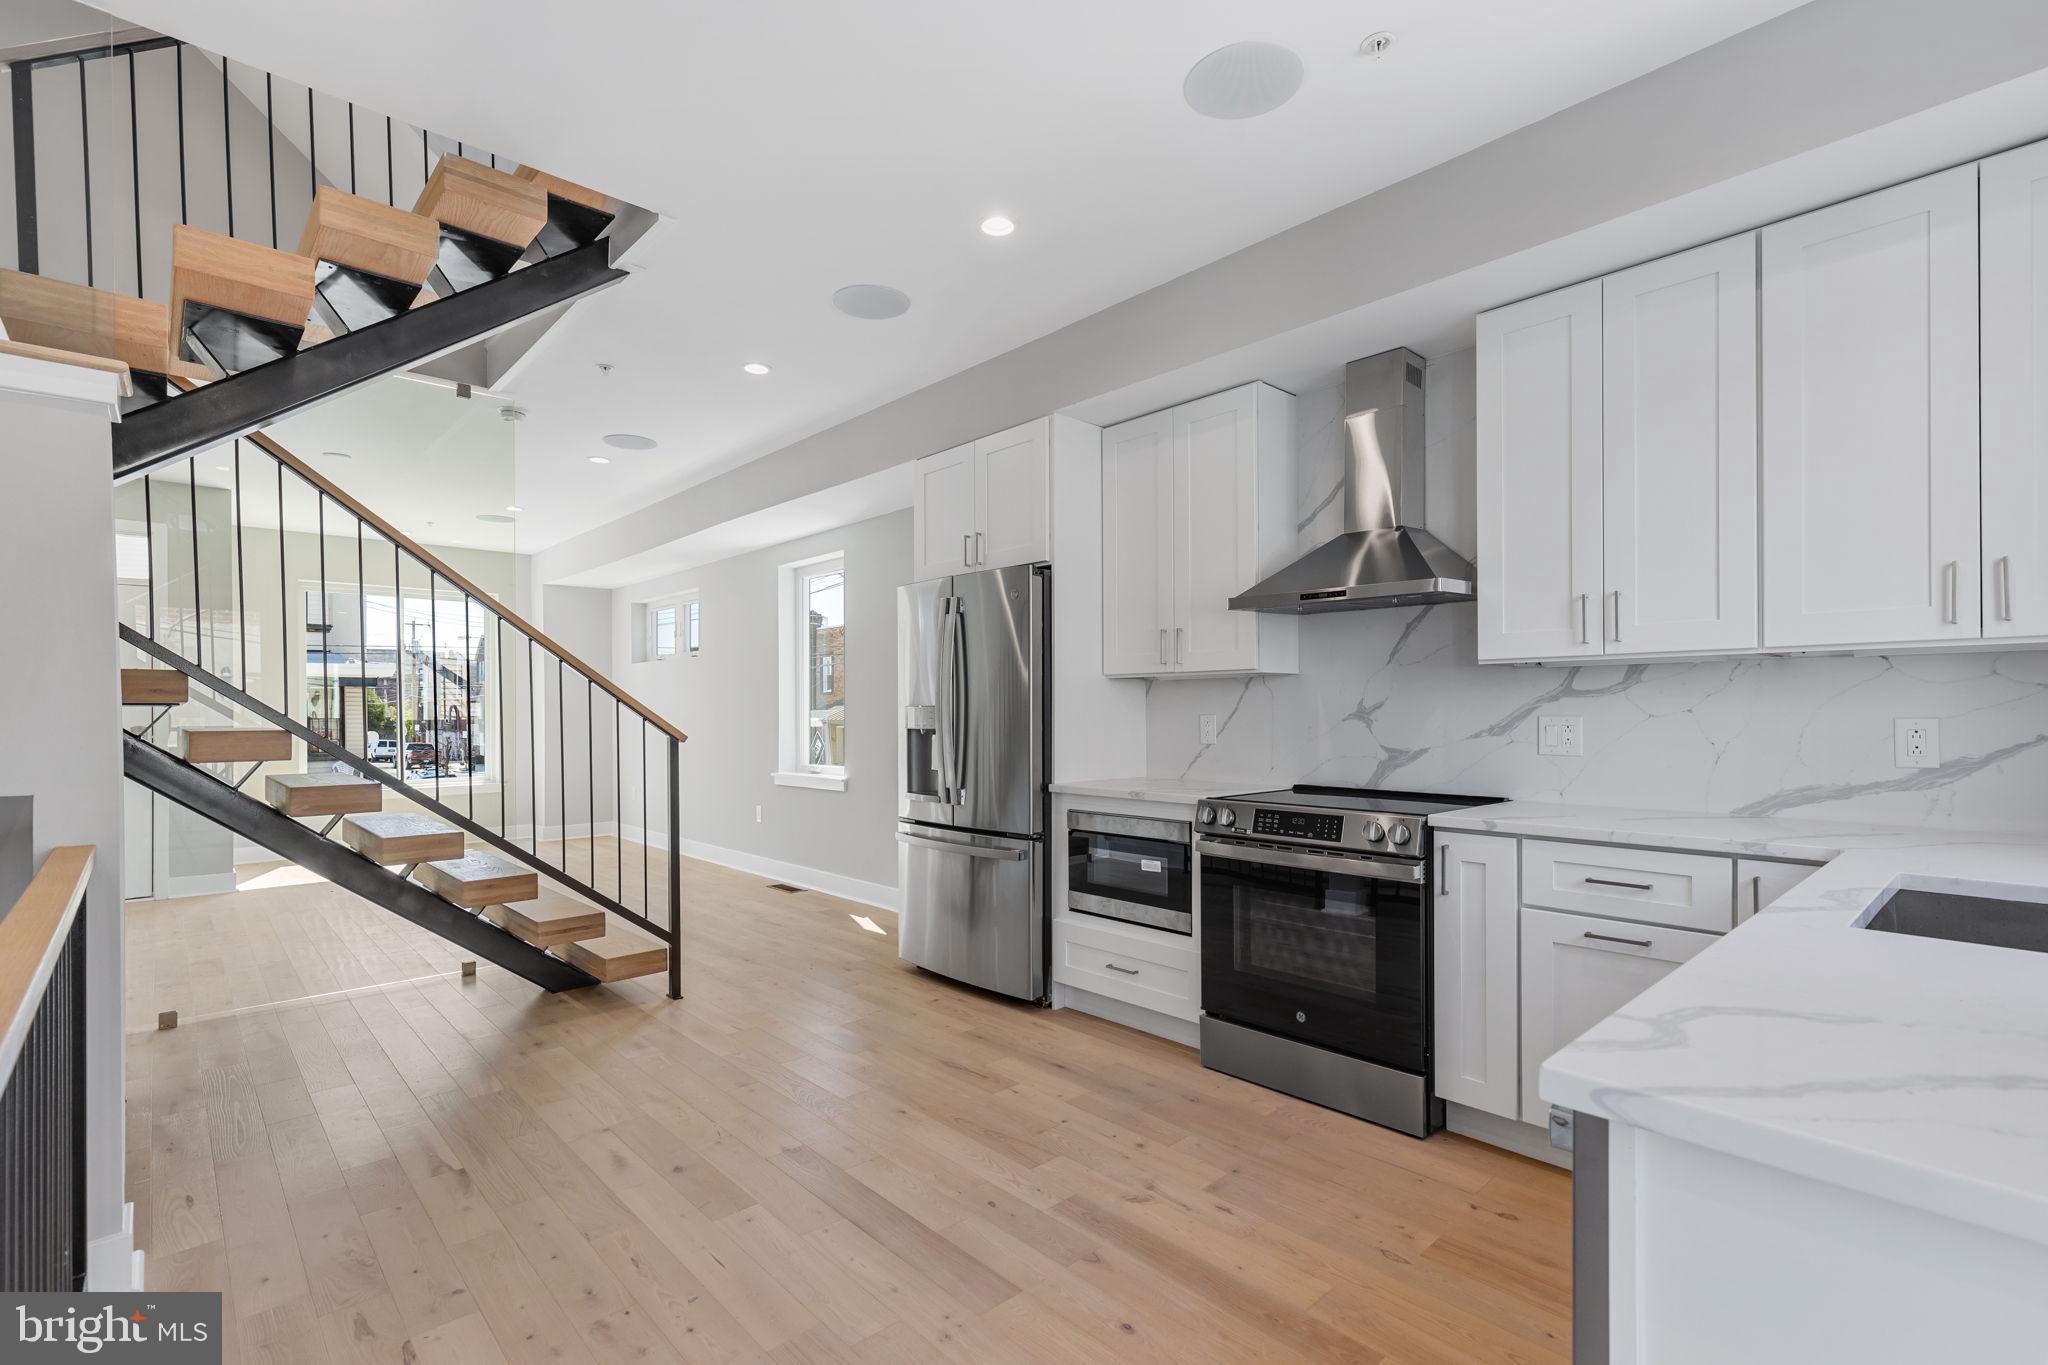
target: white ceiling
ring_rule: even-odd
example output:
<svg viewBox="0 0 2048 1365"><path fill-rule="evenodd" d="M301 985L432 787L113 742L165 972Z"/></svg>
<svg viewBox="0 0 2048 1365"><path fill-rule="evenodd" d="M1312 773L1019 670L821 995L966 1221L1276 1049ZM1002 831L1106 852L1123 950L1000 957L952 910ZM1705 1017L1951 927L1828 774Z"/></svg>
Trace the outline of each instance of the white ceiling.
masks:
<svg viewBox="0 0 2048 1365"><path fill-rule="evenodd" d="M1296 0L1285 7L1234 0L1056 0L1000 11L955 0L786 0L773 4L630 4L580 14L530 0L363 0L343 23L307 0L115 0L120 14L383 111L516 154L671 216L635 253L637 277L577 307L509 386L533 416L517 433L521 550L537 549L927 384L1789 9L1798 0L1377 0ZM1215 47L1248 37L1289 44L1305 59L1307 82L1292 103L1265 118L1226 123L1195 116L1179 97L1186 68ZM897 286L914 299L908 316L881 323L850 320L828 306L833 289L865 281ZM603 451L598 437L623 430L657 438L652 452ZM1380 28L1397 34L1395 51L1378 61L1356 55L1360 39ZM976 224L995 211L1017 220L1013 237L987 239ZM775 366L766 379L740 373L750 359Z"/></svg>

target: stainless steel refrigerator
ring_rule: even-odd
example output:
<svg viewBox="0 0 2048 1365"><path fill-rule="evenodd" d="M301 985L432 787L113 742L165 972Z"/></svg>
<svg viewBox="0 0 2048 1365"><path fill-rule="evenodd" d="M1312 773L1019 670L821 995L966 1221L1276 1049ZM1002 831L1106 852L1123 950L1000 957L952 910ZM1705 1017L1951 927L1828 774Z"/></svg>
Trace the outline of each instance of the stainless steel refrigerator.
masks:
<svg viewBox="0 0 2048 1365"><path fill-rule="evenodd" d="M1042 566L1017 566L916 583L899 589L898 680L902 732L899 748L899 866L903 895L898 944L900 957L946 977L1031 1001L1044 997L1046 952L1044 808L1048 697L1046 623L1049 570Z"/></svg>

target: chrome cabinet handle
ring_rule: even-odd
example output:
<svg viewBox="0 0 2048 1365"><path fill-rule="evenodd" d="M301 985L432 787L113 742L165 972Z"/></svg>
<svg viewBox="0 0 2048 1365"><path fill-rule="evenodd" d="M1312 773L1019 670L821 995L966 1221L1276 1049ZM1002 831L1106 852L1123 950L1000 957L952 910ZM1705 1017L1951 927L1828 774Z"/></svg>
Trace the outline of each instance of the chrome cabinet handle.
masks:
<svg viewBox="0 0 2048 1365"><path fill-rule="evenodd" d="M1612 887L1640 891L1650 891L1654 889L1653 884L1647 884L1592 877L1587 877L1582 880L1588 885Z"/></svg>
<svg viewBox="0 0 2048 1365"><path fill-rule="evenodd" d="M1613 611L1612 641L1619 644L1622 639L1621 627L1622 615L1622 590L1616 589L1612 591Z"/></svg>
<svg viewBox="0 0 2048 1365"><path fill-rule="evenodd" d="M1167 629L1162 627L1159 632L1159 662L1163 667L1169 663L1167 647Z"/></svg>
<svg viewBox="0 0 2048 1365"><path fill-rule="evenodd" d="M975 563L980 564L985 563L985 550L983 544L983 532L977 531L973 533L975 556Z"/></svg>
<svg viewBox="0 0 2048 1365"><path fill-rule="evenodd" d="M1752 915L1761 911L1760 886L1760 873L1751 877L1752 903Z"/></svg>
<svg viewBox="0 0 2048 1365"><path fill-rule="evenodd" d="M1138 969L1131 969L1120 966L1112 962L1105 962L1104 966L1107 970L1134 977L1141 974Z"/></svg>
<svg viewBox="0 0 2048 1365"><path fill-rule="evenodd" d="M1588 606L1588 594L1582 593L1577 596L1579 611L1579 624L1578 643L1582 645L1590 643L1588 632L1587 616Z"/></svg>
<svg viewBox="0 0 2048 1365"><path fill-rule="evenodd" d="M2013 619L2013 609L2010 573L2010 556L2000 556L1995 562L1997 586L2000 604L2000 619L2009 622Z"/></svg>
<svg viewBox="0 0 2048 1365"><path fill-rule="evenodd" d="M1584 931L1583 938L1600 941L1647 949L1653 946L1652 941L1626 938L1602 934L1591 931Z"/></svg>
<svg viewBox="0 0 2048 1365"><path fill-rule="evenodd" d="M1958 599L1959 567L1958 561L1947 562L1946 569L1948 584L1948 601L1947 624L1959 624L1959 603Z"/></svg>
<svg viewBox="0 0 2048 1365"><path fill-rule="evenodd" d="M1448 844L1440 844L1438 848L1438 867L1439 895L1445 895L1449 894L1448 881L1448 856L1449 848Z"/></svg>
<svg viewBox="0 0 2048 1365"><path fill-rule="evenodd" d="M1183 628L1177 626L1174 631L1174 662L1177 667L1184 662L1183 641Z"/></svg>
<svg viewBox="0 0 2048 1365"><path fill-rule="evenodd" d="M972 565L973 561L971 550L971 533L963 533L963 565Z"/></svg>

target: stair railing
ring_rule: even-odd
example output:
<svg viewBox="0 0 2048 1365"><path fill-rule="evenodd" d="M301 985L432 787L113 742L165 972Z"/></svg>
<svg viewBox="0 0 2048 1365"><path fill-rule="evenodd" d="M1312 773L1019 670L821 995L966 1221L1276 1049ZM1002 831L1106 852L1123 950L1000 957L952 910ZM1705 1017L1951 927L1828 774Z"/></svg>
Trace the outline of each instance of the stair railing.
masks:
<svg viewBox="0 0 2048 1365"><path fill-rule="evenodd" d="M125 643L305 742L308 758L353 770L653 934L668 945L670 997L680 996L680 748L687 736L463 574L260 432L234 442L225 485L201 484L196 461L119 486L116 493L140 519L147 576L142 628L120 626ZM368 719L378 709L388 718L374 735ZM628 858L628 831L637 832L637 854ZM387 727L396 752L381 753ZM610 827L610 857L599 845Z"/></svg>

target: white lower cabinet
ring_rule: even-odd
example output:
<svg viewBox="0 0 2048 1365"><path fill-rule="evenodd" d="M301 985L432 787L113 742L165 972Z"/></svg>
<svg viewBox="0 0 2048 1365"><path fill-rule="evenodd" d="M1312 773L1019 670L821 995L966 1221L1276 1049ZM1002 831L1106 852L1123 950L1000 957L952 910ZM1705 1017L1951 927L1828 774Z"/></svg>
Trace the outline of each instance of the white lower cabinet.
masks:
<svg viewBox="0 0 2048 1365"><path fill-rule="evenodd" d="M1539 1095L1538 1076L1543 1062L1597 1023L1620 1010L1673 969L1716 942L1719 935L1536 909L1521 911L1521 1120L1541 1124L1547 1122L1548 1106Z"/></svg>
<svg viewBox="0 0 2048 1365"><path fill-rule="evenodd" d="M1433 1014L1434 1018L1434 1086L1440 1098L1511 1119L1518 1115L1520 1080L1516 994L1517 970L1517 840L1507 836L1440 832L1436 837L1438 877L1434 922Z"/></svg>
<svg viewBox="0 0 2048 1365"><path fill-rule="evenodd" d="M1119 924L1072 913L1055 914L1053 925L1053 981L1186 1021L1198 1020L1200 1012L1199 954L1193 938Z"/></svg>
<svg viewBox="0 0 2048 1365"><path fill-rule="evenodd" d="M1770 905L1802 882L1817 869L1818 864L1790 863L1743 859L1735 863L1735 921L1739 924Z"/></svg>

